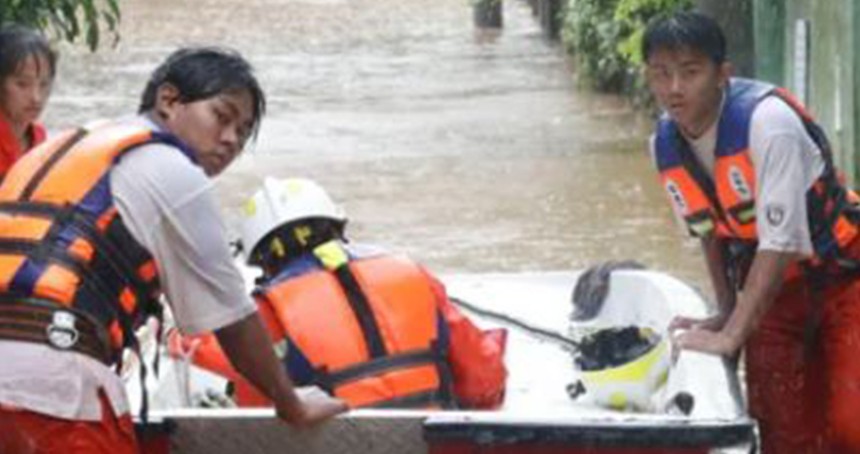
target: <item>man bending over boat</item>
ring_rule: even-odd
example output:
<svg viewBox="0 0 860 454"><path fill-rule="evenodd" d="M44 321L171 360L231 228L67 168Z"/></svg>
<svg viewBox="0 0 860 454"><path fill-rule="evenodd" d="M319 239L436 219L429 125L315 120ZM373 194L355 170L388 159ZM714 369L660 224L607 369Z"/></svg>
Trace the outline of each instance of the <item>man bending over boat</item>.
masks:
<svg viewBox="0 0 860 454"><path fill-rule="evenodd" d="M248 265L260 267L263 273L254 296L283 365L297 385L315 385L357 407L414 408L468 408L491 409L500 406L504 395L506 371L503 361L505 333L502 329L482 332L451 305L441 284L420 265L407 258L347 245L344 232L347 219L321 186L308 179L269 180L244 206L241 234ZM226 377L234 383L238 406L267 406L270 401L235 373L225 360L214 337L185 338L171 332L171 350L194 348L193 362Z"/></svg>
<svg viewBox="0 0 860 454"><path fill-rule="evenodd" d="M164 293L179 327L187 333L214 331L235 367L275 402L276 413L286 421L304 426L347 409L342 401L325 396L299 397L269 348L254 304L246 294L241 276L232 260L210 181L224 170L243 149L247 139L255 133L265 109L265 97L247 61L234 51L211 48L185 48L174 53L153 72L142 97L138 116L90 125L61 133L24 155L10 170L0 189L0 359L0 452L77 453L130 453L138 451L124 387L113 368L119 369L125 348L140 351L134 331L151 316L161 316L160 296Z"/></svg>
<svg viewBox="0 0 860 454"><path fill-rule="evenodd" d="M723 32L714 20L699 13L679 13L652 24L644 35L643 50L650 89L666 111L657 124L653 145L654 160L673 206L693 235L700 238L720 310L716 315L704 320L677 319L672 327L686 330L674 337L677 347L733 357L744 347L750 412L760 423L763 453L860 453L860 425L856 416L860 403L860 336L860 220L857 195L845 187L833 160L833 152L824 133L807 110L785 90L764 82L732 77Z"/></svg>

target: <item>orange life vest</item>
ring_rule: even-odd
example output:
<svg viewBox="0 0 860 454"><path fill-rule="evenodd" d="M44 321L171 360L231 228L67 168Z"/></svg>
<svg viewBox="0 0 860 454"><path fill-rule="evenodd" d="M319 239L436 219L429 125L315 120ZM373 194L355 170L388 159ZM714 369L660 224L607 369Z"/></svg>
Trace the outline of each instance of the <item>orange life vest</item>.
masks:
<svg viewBox="0 0 860 454"><path fill-rule="evenodd" d="M825 163L825 170L807 194L808 214L815 256L808 264L818 265L844 257L846 248L858 234L857 222L851 217L852 209L860 200L855 194L845 188L833 164L831 148L823 132L804 108L786 90L764 83L743 79L731 79L718 127L713 176L707 174L693 154L674 121L665 115L658 123L655 141L656 161L662 183L676 209L684 219L691 234L698 237L716 236L728 240L735 250L730 266L741 267L748 265L757 243L755 198L756 180L749 149L749 132L752 113L760 101L770 96L776 96L788 103L801 119L808 133L821 150ZM745 270L736 270L736 275L743 277Z"/></svg>
<svg viewBox="0 0 860 454"><path fill-rule="evenodd" d="M451 407L454 403L445 349L439 345L437 332L440 314L427 278L416 264L404 258L385 255L351 260L331 271L320 270L278 281L261 290L258 296L267 302L288 339L288 351L296 347L309 360L315 371L314 383L353 406L404 407Z"/></svg>
<svg viewBox="0 0 860 454"><path fill-rule="evenodd" d="M159 290L156 266L148 252L134 240L119 218L110 189L110 171L123 154L143 144L159 141L181 146L172 136L131 125L105 124L91 128L64 132L27 153L10 171L0 187L0 338L46 343L56 348L73 350L87 354L107 364L118 362L122 348L137 346L133 329L149 315L160 315Z"/></svg>

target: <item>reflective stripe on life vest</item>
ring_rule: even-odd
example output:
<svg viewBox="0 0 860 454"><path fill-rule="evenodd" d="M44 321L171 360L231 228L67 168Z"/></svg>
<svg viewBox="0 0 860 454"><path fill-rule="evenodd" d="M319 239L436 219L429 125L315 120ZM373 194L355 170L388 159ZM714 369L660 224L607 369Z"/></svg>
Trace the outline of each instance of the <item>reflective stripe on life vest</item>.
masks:
<svg viewBox="0 0 860 454"><path fill-rule="evenodd" d="M810 136L820 148L825 162L825 171L807 194L807 202L812 240L816 256L812 262L821 262L822 258L834 258L858 235L856 221L846 217L846 210L857 203L857 196L846 189L839 179L833 164L830 146L820 127L812 121L811 115L786 91L764 83L732 78L718 126L714 173L710 176L699 164L673 120L665 115L658 124L655 144L656 160L661 179L671 201L683 216L692 234L701 237L711 236L754 243L757 239L755 202L756 180L749 148L749 131L752 114L759 102L769 96L777 96L791 106L802 120Z"/></svg>

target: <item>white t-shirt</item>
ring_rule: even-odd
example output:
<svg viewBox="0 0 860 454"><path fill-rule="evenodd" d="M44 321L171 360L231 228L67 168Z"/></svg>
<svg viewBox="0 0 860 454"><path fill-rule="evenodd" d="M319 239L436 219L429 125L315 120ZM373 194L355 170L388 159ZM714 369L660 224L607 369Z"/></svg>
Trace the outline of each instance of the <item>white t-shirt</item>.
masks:
<svg viewBox="0 0 860 454"><path fill-rule="evenodd" d="M825 164L820 150L807 133L799 116L782 99L772 96L760 102L754 110L751 118L749 147L756 175L756 224L759 243L758 249L793 253L809 258L813 253L807 217L806 194L824 170ZM698 139L688 139L691 149L707 172L713 176L718 120ZM652 136L651 151L654 156L654 141Z"/></svg>
<svg viewBox="0 0 860 454"><path fill-rule="evenodd" d="M212 189L213 184L204 172L174 147L162 144L150 144L132 151L125 155L111 173L110 182L117 209L133 237L152 254L156 262L161 282L179 328L189 334L215 330L245 318L256 310L230 254L225 230ZM66 419L81 420L100 420L101 412L97 394L100 388L106 392L116 414L128 413L129 407L122 383L113 371L101 363L83 354L61 352L44 345L22 342L0 341L0 403ZM124 120L154 127L147 119L135 117Z"/></svg>

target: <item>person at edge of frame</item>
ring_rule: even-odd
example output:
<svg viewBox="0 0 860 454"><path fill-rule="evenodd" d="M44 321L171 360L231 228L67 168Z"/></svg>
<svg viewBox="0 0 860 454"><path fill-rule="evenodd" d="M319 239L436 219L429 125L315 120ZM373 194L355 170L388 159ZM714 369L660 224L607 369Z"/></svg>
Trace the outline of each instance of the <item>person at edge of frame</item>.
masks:
<svg viewBox="0 0 860 454"><path fill-rule="evenodd" d="M676 318L670 325L675 347L734 357L744 348L749 411L759 422L763 453L860 453L860 426L855 415L860 405L860 279L857 196L845 187L824 132L807 111L787 90L761 81L732 77L723 31L711 17L695 12L679 12L649 24L642 43L648 86L664 110L652 139L653 160L676 213L691 234L700 238L718 306L717 314L705 319Z"/></svg>
<svg viewBox="0 0 860 454"><path fill-rule="evenodd" d="M235 51L217 48L185 48L172 53L152 74L142 96L138 116L96 123L58 134L27 154L13 166L0 188L0 331L0 431L0 452L49 453L134 453L138 448L124 385L112 368L120 369L123 349L140 350L134 331L148 319L161 314L160 294L164 294L179 329L187 333L214 331L234 367L274 402L277 416L298 427L311 424L346 410L345 403L322 393L299 396L279 364L240 273L234 265L210 181L232 162L256 132L265 110L265 97L247 61ZM146 394L144 389L141 416L146 419Z"/></svg>
<svg viewBox="0 0 860 454"><path fill-rule="evenodd" d="M46 130L38 120L48 101L56 74L57 54L51 47L45 37L36 30L16 24L8 24L0 27L0 182L12 165L25 153L46 139Z"/></svg>

